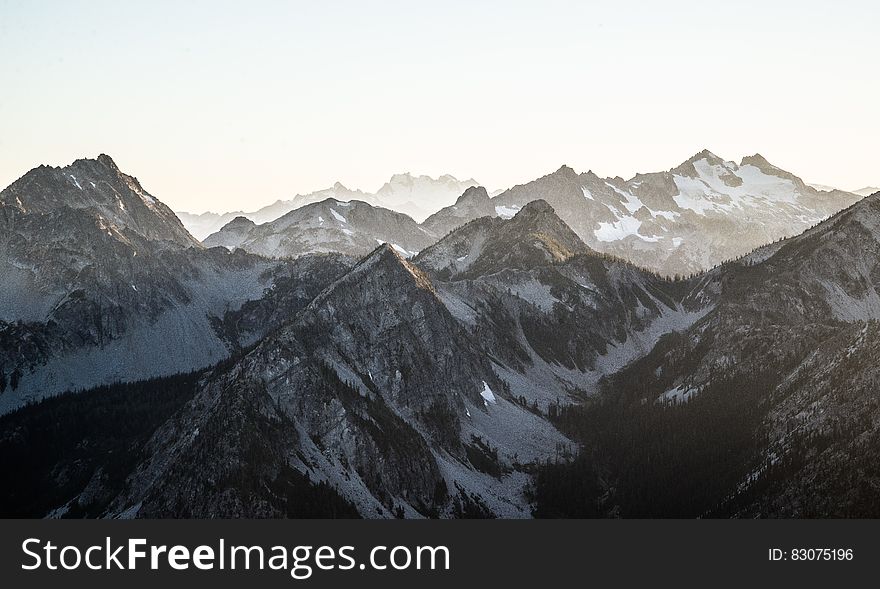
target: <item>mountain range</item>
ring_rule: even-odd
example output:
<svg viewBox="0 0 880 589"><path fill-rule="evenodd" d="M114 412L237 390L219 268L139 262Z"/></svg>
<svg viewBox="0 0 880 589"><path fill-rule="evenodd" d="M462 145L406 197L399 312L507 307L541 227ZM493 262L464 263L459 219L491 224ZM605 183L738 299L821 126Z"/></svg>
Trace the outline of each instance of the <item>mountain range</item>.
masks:
<svg viewBox="0 0 880 589"><path fill-rule="evenodd" d="M32 517L721 517L877 516L880 503L876 351L880 342L880 193L858 200L849 193L821 193L755 155L736 165L704 152L668 172L606 180L565 169L492 197L481 187L468 187L457 200L419 223L406 215L362 201L324 198L261 224L240 217L200 244L163 204L104 155L63 168L37 167L0 193L2 289L0 299L0 463L8 482L0 491L2 514ZM683 260L715 267L669 277ZM764 242L728 262L719 257L763 238ZM808 230L784 238L798 222ZM656 260L650 269L632 261Z"/></svg>
<svg viewBox="0 0 880 589"><path fill-rule="evenodd" d="M229 222L241 216L258 224L271 222L291 211L310 204L332 199L342 202L356 200L366 202L374 206L393 209L421 221L436 209L452 204L466 188L479 184L473 179L461 181L450 175L442 175L435 179L428 175L394 174L376 193L367 193L360 190L351 190L337 181L332 187L306 194L299 194L288 200L280 200L252 212L239 211L227 213L208 212L197 214L186 212L177 212L178 216L191 234L201 240L218 231Z"/></svg>
<svg viewBox="0 0 880 589"><path fill-rule="evenodd" d="M759 246L797 234L859 200L861 196L840 191L821 191L806 184L799 178L770 164L760 155L743 158L740 164L725 160L705 150L666 172L638 174L629 180L618 178L601 178L591 172L579 174L565 165L551 174L490 196L485 189L469 188L456 201L426 218L419 226L435 241L455 228L481 216L511 217L527 203L539 198L548 202L584 242L596 251L612 254L664 275L691 275L745 254ZM206 244L240 248L264 255L283 257L300 252L321 251L323 239L310 249L299 224L290 225L280 220L247 229L238 218L205 240ZM362 255L367 251L362 244L387 238L373 227L361 231L345 224L340 217L326 218L326 224L338 224L337 231L352 231L350 242L346 251ZM418 252L424 239L411 227L398 238L400 248ZM321 224L326 215L319 215L307 223L309 227ZM300 243L293 249L275 244L291 241ZM391 218L387 211L373 216ZM347 240L343 236L334 248Z"/></svg>
<svg viewBox="0 0 880 589"><path fill-rule="evenodd" d="M389 242L404 255L410 256L433 242L436 238L407 215L356 200L346 202L333 199L301 206L273 221L259 225L243 217L238 217L204 240L204 245L210 247L222 246L231 250L238 249L272 258L290 258L312 253L337 252L353 255L363 255L373 250L378 244Z"/></svg>

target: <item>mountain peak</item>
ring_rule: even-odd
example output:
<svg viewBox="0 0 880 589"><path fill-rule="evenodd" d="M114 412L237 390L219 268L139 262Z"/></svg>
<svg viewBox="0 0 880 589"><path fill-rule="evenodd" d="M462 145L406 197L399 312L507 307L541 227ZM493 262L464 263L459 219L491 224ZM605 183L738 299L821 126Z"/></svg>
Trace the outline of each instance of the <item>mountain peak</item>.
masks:
<svg viewBox="0 0 880 589"><path fill-rule="evenodd" d="M336 284L355 281L359 284L363 283L363 277L366 272L370 279L385 284L400 284L400 279L404 278L414 281L416 287L435 293L434 288L426 274L421 270L408 262L395 247L388 243L382 243L370 253L364 257L344 276Z"/></svg>
<svg viewBox="0 0 880 589"><path fill-rule="evenodd" d="M120 172L119 168L115 162L109 155L102 153L97 157L97 161L105 166L111 170L115 172Z"/></svg>
<svg viewBox="0 0 880 589"><path fill-rule="evenodd" d="M377 246L374 250L362 258L353 268L357 268L366 265L371 265L380 261L392 261L400 257L391 245L387 242L383 242Z"/></svg>
<svg viewBox="0 0 880 589"><path fill-rule="evenodd" d="M84 218L94 219L96 224L107 228L111 234L127 229L151 241L167 241L186 247L198 245L197 241L189 234L171 210L143 188L135 177L122 173L110 156L102 154L96 159L79 159L67 166L58 168L43 166L32 169L18 180L0 192L0 202L12 203L24 213L64 215L73 210Z"/></svg>
<svg viewBox="0 0 880 589"><path fill-rule="evenodd" d="M256 226L255 222L248 218L243 216L236 216L224 226L224 229L240 226L245 227Z"/></svg>
<svg viewBox="0 0 880 589"><path fill-rule="evenodd" d="M482 201L489 201L489 196L487 190L481 186L472 186L467 188L457 200L455 205L461 205L469 202Z"/></svg>
<svg viewBox="0 0 880 589"><path fill-rule="evenodd" d="M567 165L564 164L560 166L561 167L550 175L571 178L578 176L574 169Z"/></svg>
<svg viewBox="0 0 880 589"><path fill-rule="evenodd" d="M724 163L724 160L709 150L703 149L674 168L669 171L674 174L691 177L697 177L698 174L694 165L695 163L703 160L707 161L710 165L720 165Z"/></svg>
<svg viewBox="0 0 880 589"><path fill-rule="evenodd" d="M681 166L691 165L696 162L702 160L706 160L713 165L723 163L723 159L707 149L703 149L691 157L681 164Z"/></svg>
<svg viewBox="0 0 880 589"><path fill-rule="evenodd" d="M545 215L543 214L552 215L556 215L555 211L551 205L546 201L542 199L537 199L526 204L515 216L516 217L526 218L530 216Z"/></svg>
<svg viewBox="0 0 880 589"><path fill-rule="evenodd" d="M457 276L469 276L486 275L509 270L528 270L564 261L580 253L588 253L590 250L564 221L557 216L552 206L542 199L528 202L512 219L488 218L478 219L455 230L419 255L418 263L434 270L449 269Z"/></svg>
<svg viewBox="0 0 880 589"><path fill-rule="evenodd" d="M748 165L752 165L760 169L777 168L774 166L763 156L759 153L756 153L755 155L743 157L741 162L741 166Z"/></svg>
<svg viewBox="0 0 880 589"><path fill-rule="evenodd" d="M469 273L477 274L490 273L508 269L530 269L550 263L562 262L579 253L586 253L590 250L565 222L557 216L553 207L541 199L527 203L512 219L493 223L487 226L489 232L481 249L479 256L468 269ZM473 231L473 227L465 226L456 231L464 235ZM446 238L449 244L455 242L458 238L455 231Z"/></svg>
<svg viewBox="0 0 880 589"><path fill-rule="evenodd" d="M810 188L805 184L801 178L772 164L760 154L757 153L751 156L744 157L741 162L741 166L751 165L757 168L763 173L767 175L779 177L790 181L801 190L806 190ZM812 190L816 190L814 187Z"/></svg>

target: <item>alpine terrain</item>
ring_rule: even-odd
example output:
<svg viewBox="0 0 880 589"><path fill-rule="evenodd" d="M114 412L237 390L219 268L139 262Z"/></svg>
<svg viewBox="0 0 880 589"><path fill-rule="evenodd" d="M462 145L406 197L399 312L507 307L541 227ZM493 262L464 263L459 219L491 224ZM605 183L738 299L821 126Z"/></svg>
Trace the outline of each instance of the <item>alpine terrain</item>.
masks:
<svg viewBox="0 0 880 589"><path fill-rule="evenodd" d="M880 333L880 192L859 201L852 193L820 192L755 155L735 165L704 151L673 170L622 181L562 170L492 197L483 187L472 186L423 221L358 199L323 198L263 223L239 216L199 244L169 209L104 155L62 168L37 167L0 193L2 282L0 298L0 462L7 481L0 492L2 515L36 517L743 517L874 516L880 511L878 360Z"/></svg>
<svg viewBox="0 0 880 589"><path fill-rule="evenodd" d="M394 174L376 193L367 193L358 189L352 190L337 181L332 187L305 194L298 194L289 200L280 200L252 212L241 212L220 213L208 212L197 214L182 211L177 214L185 226L197 239L201 240L218 231L237 217L244 217L258 224L268 223L297 208L329 199L345 202L356 200L366 202L374 206L393 209L420 221L436 210L452 203L466 188L479 184L473 179L460 181L448 174L435 178L423 175L415 176L409 173Z"/></svg>
<svg viewBox="0 0 880 589"><path fill-rule="evenodd" d="M29 172L0 193L0 274L0 389L0 411L6 412L24 403L64 391L124 380L133 380L188 371L210 365L228 356L238 343L226 342L217 331L217 322L247 301L259 299L278 277L298 274L318 282L316 289L336 277L331 267L321 260L281 264L240 252L204 248L189 234L171 210L145 190L135 178L120 171L111 158L103 154L94 160L83 159L63 168L39 167Z"/></svg>

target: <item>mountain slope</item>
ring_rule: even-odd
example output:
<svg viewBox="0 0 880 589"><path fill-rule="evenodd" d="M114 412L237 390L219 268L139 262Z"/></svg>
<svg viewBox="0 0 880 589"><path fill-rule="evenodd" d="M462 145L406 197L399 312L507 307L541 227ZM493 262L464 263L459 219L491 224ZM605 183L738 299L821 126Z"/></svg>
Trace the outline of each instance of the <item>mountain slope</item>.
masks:
<svg viewBox="0 0 880 589"><path fill-rule="evenodd" d="M458 229L418 255L413 261L432 275L444 301L491 353L496 371L529 403L545 409L553 403L568 403L596 392L598 379L647 352L664 332L685 328L704 314L713 303L712 297L682 303L690 283L667 280L616 259L598 254L585 245L544 200L527 204L510 220L482 217Z"/></svg>
<svg viewBox="0 0 880 589"><path fill-rule="evenodd" d="M689 516L704 515L785 517L826 516L856 517L875 514L880 501L873 462L880 454L878 416L876 352L880 314L880 197L867 198L799 236L760 249L705 276L694 289L714 288L716 305L684 333L663 338L649 354L602 383L606 403L566 415L567 431L585 443L584 455L569 472L547 473L545 511L558 513L567 499L556 495L560 482L573 475L582 480L605 480L591 491L600 495L616 487L602 502L598 514ZM669 437L669 429L687 433Z"/></svg>
<svg viewBox="0 0 880 589"><path fill-rule="evenodd" d="M482 351L441 302L428 277L388 246L383 244L322 293L287 326L267 338L239 362L206 378L190 404L157 432L148 445L148 458L134 471L129 491L119 497L110 510L130 517L169 514L195 516L262 514L277 515L273 494L265 490L288 468L316 481L325 481L367 517L465 514L527 516L524 486L528 479L515 459L535 459L524 450L534 443L551 448L566 441L543 420L501 397L505 389ZM497 421L528 428L532 439L525 444ZM266 452L268 457L254 463L245 452ZM205 497L201 480L218 481Z"/></svg>
<svg viewBox="0 0 880 589"><path fill-rule="evenodd" d="M9 386L0 396L0 411L6 412L28 401L74 388L183 372L215 363L229 354L231 344L217 335L215 322L247 301L260 298L272 282L280 264L254 256L204 249L183 227L173 213L134 179L120 171L108 156L101 156L96 160L80 160L65 168L36 167L0 194L0 272L4 278L0 283L0 373Z"/></svg>
<svg viewBox="0 0 880 589"><path fill-rule="evenodd" d="M688 311L680 302L691 283L669 281L589 250L545 202L528 204L511 220L483 217L458 229L409 262L387 244L378 247L239 361L220 367L201 382L191 402L153 435L127 489L111 504L108 514L127 516L276 516L284 514L283 483L293 473L334 490L364 517L488 515L523 518L532 512L528 489L535 464L569 453L572 445L547 420L557 407L595 393L600 377L646 352L663 332L685 328L706 313L711 301ZM473 260L459 268L460 251L472 252Z"/></svg>

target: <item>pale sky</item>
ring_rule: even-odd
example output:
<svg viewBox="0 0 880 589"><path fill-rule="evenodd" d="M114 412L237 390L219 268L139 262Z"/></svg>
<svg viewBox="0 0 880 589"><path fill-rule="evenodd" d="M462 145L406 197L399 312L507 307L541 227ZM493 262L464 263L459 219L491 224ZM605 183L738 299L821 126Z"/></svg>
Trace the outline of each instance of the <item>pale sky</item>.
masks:
<svg viewBox="0 0 880 589"><path fill-rule="evenodd" d="M295 2L0 0L0 188L39 164L61 165L105 152L171 208L190 211L248 209L341 182L373 192L396 171L475 178L492 189L532 180L565 164L605 176L668 169L705 147L728 160L759 152L774 163L811 181L852 189L880 184L880 46L877 42L880 6L876 1L588 1Z"/></svg>

